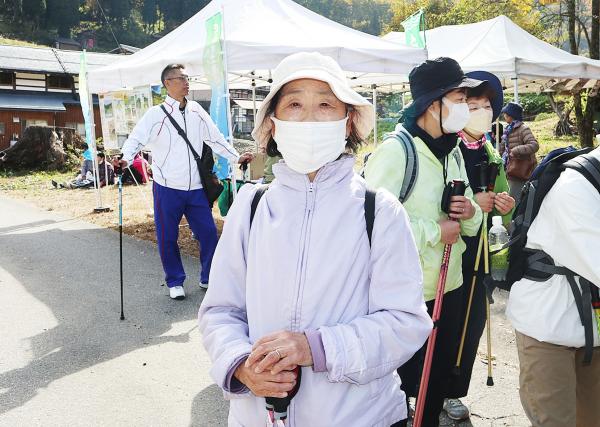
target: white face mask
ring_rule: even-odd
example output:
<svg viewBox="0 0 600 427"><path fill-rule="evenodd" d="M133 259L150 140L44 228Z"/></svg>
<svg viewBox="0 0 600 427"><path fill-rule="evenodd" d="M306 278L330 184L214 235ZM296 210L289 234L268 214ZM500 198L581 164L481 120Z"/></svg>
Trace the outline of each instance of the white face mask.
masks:
<svg viewBox="0 0 600 427"><path fill-rule="evenodd" d="M275 124L274 140L287 165L294 171L304 174L316 171L327 163L336 159L345 151L346 139L346 125L348 117L338 121L314 122L300 122L279 120L272 116L271 118Z"/></svg>
<svg viewBox="0 0 600 427"><path fill-rule="evenodd" d="M442 129L447 133L455 133L463 129L469 120L470 114L468 106L465 102L461 103L454 103L443 96L442 101L445 104L449 111L448 115L442 122ZM439 120L439 113L429 110L435 119Z"/></svg>
<svg viewBox="0 0 600 427"><path fill-rule="evenodd" d="M470 113L470 118L464 129L471 135L476 137L480 137L487 132L491 130L493 111L481 108L474 111Z"/></svg>

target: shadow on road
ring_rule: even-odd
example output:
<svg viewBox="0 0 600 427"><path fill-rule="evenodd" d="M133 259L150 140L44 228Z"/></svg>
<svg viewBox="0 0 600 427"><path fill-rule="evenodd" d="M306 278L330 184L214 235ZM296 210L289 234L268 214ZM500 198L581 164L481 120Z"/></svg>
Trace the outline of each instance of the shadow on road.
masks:
<svg viewBox="0 0 600 427"><path fill-rule="evenodd" d="M185 343L190 340L189 332L174 336L160 336L171 329L171 324L196 318L203 292L191 292L183 302L169 299L166 286L161 288L163 273L158 255L147 243L124 237L125 320L120 322L119 271L118 265L119 234L100 229L43 229L35 231L36 226L46 225L45 221L35 223L0 229L0 265L20 282L27 292L50 309L58 324L26 339L29 345L32 360L24 367L0 373L0 415L23 405L35 396L39 390L61 378L143 347L169 342ZM10 230L21 230L29 225L33 232L8 234ZM195 283L198 277L194 274L187 282ZM205 401L204 392L199 395L199 404Z"/></svg>
<svg viewBox="0 0 600 427"><path fill-rule="evenodd" d="M193 400L191 411L191 418L190 427L209 427L221 425L226 425L229 408L229 402L224 400L222 391L215 383L200 392Z"/></svg>

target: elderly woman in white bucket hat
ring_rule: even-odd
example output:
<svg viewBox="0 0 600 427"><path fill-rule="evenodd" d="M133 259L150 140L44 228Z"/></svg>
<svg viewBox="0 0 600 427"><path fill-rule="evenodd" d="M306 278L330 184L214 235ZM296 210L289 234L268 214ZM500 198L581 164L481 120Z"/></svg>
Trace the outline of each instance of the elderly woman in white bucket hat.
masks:
<svg viewBox="0 0 600 427"><path fill-rule="evenodd" d="M268 188L246 185L240 191L230 211L212 264L210 286L198 313L203 342L213 363L211 376L230 398L229 426L263 426L267 424L298 426L386 426L407 417L405 406L396 404L404 398L395 372L425 341L432 325L424 304L418 255L406 213L396 198L385 190L368 192L364 180L353 172L354 158L351 153L370 132L374 111L369 102L350 88L340 67L333 59L317 53L298 53L285 58L274 71L273 84L258 113L254 137L271 154L280 153L284 159L272 167L276 178ZM273 398L288 399L286 411L265 409Z"/></svg>

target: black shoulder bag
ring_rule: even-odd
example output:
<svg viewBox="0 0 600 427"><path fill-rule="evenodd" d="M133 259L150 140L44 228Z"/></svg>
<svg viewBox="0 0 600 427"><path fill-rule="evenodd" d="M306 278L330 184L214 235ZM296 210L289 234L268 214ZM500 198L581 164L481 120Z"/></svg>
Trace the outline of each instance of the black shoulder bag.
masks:
<svg viewBox="0 0 600 427"><path fill-rule="evenodd" d="M174 127L187 144L196 162L203 188L209 204L211 207L223 191L224 187L213 171L214 163L214 159L212 149L205 143L203 143L202 156L199 156L187 137L186 133L170 114L167 111L162 104L161 108L169 119Z"/></svg>

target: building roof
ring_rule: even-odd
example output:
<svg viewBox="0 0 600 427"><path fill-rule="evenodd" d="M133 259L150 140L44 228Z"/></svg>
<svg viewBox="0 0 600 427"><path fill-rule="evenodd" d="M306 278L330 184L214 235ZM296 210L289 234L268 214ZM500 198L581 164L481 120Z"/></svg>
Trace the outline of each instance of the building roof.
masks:
<svg viewBox="0 0 600 427"><path fill-rule="evenodd" d="M79 73L81 51L76 51L64 50L46 47L29 47L6 45L0 45L0 69L5 70L38 72L55 73L64 73L65 71L70 74L75 75ZM123 55L118 55L102 53L87 52L86 57L89 70L112 64L121 59L123 59Z"/></svg>
<svg viewBox="0 0 600 427"><path fill-rule="evenodd" d="M5 91L0 89L0 110L13 110L36 111L62 112L66 111L66 105L79 105L79 96L68 93L25 92ZM94 104L98 105L98 99L96 95L93 100Z"/></svg>

